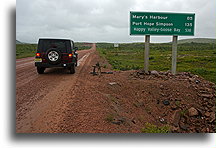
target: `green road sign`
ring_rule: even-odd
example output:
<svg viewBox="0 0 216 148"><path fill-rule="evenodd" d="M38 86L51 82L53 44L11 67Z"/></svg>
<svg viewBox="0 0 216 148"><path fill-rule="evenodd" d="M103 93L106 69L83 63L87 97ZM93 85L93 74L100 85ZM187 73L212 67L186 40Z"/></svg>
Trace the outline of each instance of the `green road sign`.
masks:
<svg viewBox="0 0 216 148"><path fill-rule="evenodd" d="M170 13L150 12L130 12L130 35L176 35L192 36L194 35L195 15L196 14L186 13Z"/></svg>

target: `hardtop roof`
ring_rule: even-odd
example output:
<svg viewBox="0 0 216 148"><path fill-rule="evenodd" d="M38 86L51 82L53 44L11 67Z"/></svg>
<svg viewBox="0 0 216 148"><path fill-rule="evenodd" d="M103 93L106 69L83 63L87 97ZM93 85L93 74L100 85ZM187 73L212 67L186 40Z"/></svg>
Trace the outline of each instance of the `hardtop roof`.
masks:
<svg viewBox="0 0 216 148"><path fill-rule="evenodd" d="M39 38L39 40L66 40L73 41L71 39L67 38Z"/></svg>

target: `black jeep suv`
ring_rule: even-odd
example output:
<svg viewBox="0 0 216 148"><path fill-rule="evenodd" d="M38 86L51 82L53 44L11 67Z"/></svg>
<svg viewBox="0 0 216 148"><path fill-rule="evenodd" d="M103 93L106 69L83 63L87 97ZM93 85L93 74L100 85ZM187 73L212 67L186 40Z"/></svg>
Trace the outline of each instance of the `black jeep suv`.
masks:
<svg viewBox="0 0 216 148"><path fill-rule="evenodd" d="M41 38L40 40L39 38L38 45L35 60L35 66L37 67L37 71L39 74L43 74L46 68L59 67L61 67L68 68L71 74L74 74L75 72L75 66L77 66L77 64L78 54L76 53L77 47L74 47L74 43L72 40L68 39L45 39Z"/></svg>

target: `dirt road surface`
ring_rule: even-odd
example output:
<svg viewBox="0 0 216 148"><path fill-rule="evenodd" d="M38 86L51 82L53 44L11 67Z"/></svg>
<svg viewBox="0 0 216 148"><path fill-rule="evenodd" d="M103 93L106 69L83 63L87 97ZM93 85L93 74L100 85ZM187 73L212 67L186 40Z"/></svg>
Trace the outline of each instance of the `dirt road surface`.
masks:
<svg viewBox="0 0 216 148"><path fill-rule="evenodd" d="M67 70L58 68L46 69L44 74L41 75L37 74L34 64L34 58L27 58L16 60L16 132L19 133L140 133L148 122L159 127L168 125L171 132L193 133L202 132L215 132L215 84L207 81L195 75L188 73L184 73L173 75L168 72L162 73L158 72L148 75L143 74L142 71L116 71L112 74L103 74L100 76L94 76L89 73L92 71L92 66L99 62L105 67L101 71L111 71L110 66L107 61L98 55L95 44L93 44L92 49L79 51L79 65L76 69L76 74L69 74Z"/></svg>
<svg viewBox="0 0 216 148"><path fill-rule="evenodd" d="M69 100L74 100L78 101L83 105L88 105L85 107L92 104L85 104L88 102L81 102L84 100L78 100L75 95L83 95L81 94L77 94L77 89L82 89L84 94L87 90L83 89L85 85L79 83L87 84L85 76L88 75L91 70L91 61L93 60L95 52L96 52L94 44L90 50L86 50L78 51L79 57L78 66L74 75L68 74L68 70L58 68L46 69L45 74L41 75L37 75L36 69L34 65L34 57L29 58L19 59L16 62L16 130L18 133L45 132L61 132L62 130L58 123L63 121L67 112L68 104ZM89 116L90 113L94 114L93 110L86 110L86 108L82 108L76 115L72 116L72 118L78 118L75 116L79 116L84 117L87 113L88 115L87 118L93 118ZM76 119L80 122L84 122L78 119ZM77 107L76 103L73 108ZM88 123L87 119L85 119L87 124Z"/></svg>

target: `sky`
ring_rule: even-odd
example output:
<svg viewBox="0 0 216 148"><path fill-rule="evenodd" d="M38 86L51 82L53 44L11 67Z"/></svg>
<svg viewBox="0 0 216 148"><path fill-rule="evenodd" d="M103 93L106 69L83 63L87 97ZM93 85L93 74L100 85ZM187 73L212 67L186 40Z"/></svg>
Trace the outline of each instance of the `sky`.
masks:
<svg viewBox="0 0 216 148"><path fill-rule="evenodd" d="M36 43L40 37L69 38L77 42L111 42L115 43L132 42L144 42L144 36L130 36L129 27L130 11L153 12L164 12L187 13L195 13L195 36L179 36L179 39L192 38L216 38L216 0L31 0L16 0L16 39L22 42L31 43ZM172 40L172 36L151 36L151 42L169 42Z"/></svg>

